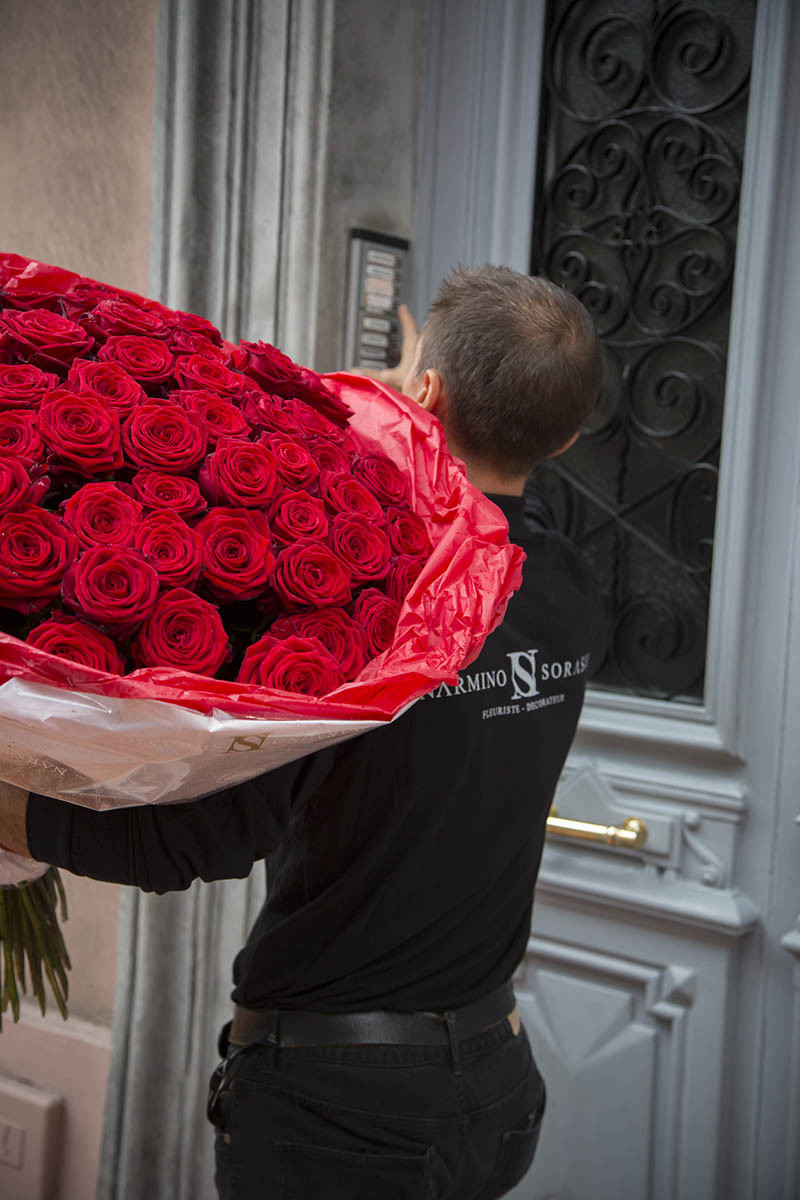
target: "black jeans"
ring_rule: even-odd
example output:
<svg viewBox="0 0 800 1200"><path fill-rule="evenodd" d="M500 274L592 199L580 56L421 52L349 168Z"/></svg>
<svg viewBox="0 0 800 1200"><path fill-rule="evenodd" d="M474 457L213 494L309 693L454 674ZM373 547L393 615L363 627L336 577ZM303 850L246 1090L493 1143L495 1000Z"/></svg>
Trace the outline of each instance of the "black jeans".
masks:
<svg viewBox="0 0 800 1200"><path fill-rule="evenodd" d="M208 1115L216 1129L216 1184L221 1200L462 1200L493 1200L509 1191L526 1174L535 1153L545 1102L545 1089L523 1029L516 1037L506 1019L487 1031L450 1046L377 1045L285 1047L276 1049L259 1042L231 1052L212 1077Z"/></svg>

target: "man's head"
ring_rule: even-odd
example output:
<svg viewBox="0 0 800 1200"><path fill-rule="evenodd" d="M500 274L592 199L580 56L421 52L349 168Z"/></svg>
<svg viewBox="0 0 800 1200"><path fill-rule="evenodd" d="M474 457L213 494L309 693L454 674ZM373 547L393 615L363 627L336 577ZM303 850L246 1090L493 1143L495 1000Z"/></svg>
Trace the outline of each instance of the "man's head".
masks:
<svg viewBox="0 0 800 1200"><path fill-rule="evenodd" d="M601 376L601 359L596 334L587 310L568 291L542 278L525 276L508 268L489 266L475 269L459 268L442 284L420 334L416 359L402 390L433 408L442 420L451 449L473 465L486 468L499 478L513 479L528 475L538 461L560 451L574 438L596 402Z"/></svg>

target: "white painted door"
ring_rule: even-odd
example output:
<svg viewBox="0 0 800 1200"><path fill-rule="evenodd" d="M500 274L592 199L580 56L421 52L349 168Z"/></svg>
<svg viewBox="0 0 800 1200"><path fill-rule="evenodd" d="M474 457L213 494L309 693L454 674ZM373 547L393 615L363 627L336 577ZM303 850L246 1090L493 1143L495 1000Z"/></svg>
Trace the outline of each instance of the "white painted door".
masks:
<svg viewBox="0 0 800 1200"><path fill-rule="evenodd" d="M629 816L645 820L648 841L636 851L551 838L545 853L534 912L533 935L517 983L526 1025L548 1085L548 1113L534 1169L514 1194L527 1200L792 1200L800 1195L800 476L800 143L796 115L800 110L800 13L790 0L760 0L757 8L731 316L703 702L649 699L621 691L592 689L557 798L560 816L618 826ZM424 77L415 256L417 312L423 314L439 280L456 263L501 262L528 271L535 188L535 160L547 12L539 0L431 0ZM632 53L625 23L692 22L701 12L736 22L736 5L628 0L597 17L606 27L596 69L612 71ZM689 36L676 40L688 71L705 69Z"/></svg>

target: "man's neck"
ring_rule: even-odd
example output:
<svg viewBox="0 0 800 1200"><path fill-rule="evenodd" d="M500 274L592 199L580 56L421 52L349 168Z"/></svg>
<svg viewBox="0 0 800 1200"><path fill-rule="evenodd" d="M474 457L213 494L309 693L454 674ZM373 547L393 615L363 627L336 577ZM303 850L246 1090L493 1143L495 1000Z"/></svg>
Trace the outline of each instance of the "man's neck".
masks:
<svg viewBox="0 0 800 1200"><path fill-rule="evenodd" d="M491 470L476 464L465 461L466 472L468 478L472 484L485 494L516 496L522 496L527 476L517 477L509 477L501 476Z"/></svg>

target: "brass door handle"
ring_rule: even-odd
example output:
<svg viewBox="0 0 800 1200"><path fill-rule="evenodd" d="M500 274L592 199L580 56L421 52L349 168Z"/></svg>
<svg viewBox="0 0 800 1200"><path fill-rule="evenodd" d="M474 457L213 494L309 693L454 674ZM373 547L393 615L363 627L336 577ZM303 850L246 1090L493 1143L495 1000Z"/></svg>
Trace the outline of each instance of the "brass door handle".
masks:
<svg viewBox="0 0 800 1200"><path fill-rule="evenodd" d="M645 844L647 837L647 828L645 822L638 818L627 818L621 827L598 824L563 818L559 816L557 811L553 805L547 819L547 833L556 836L594 842L600 842L614 846L637 849Z"/></svg>

